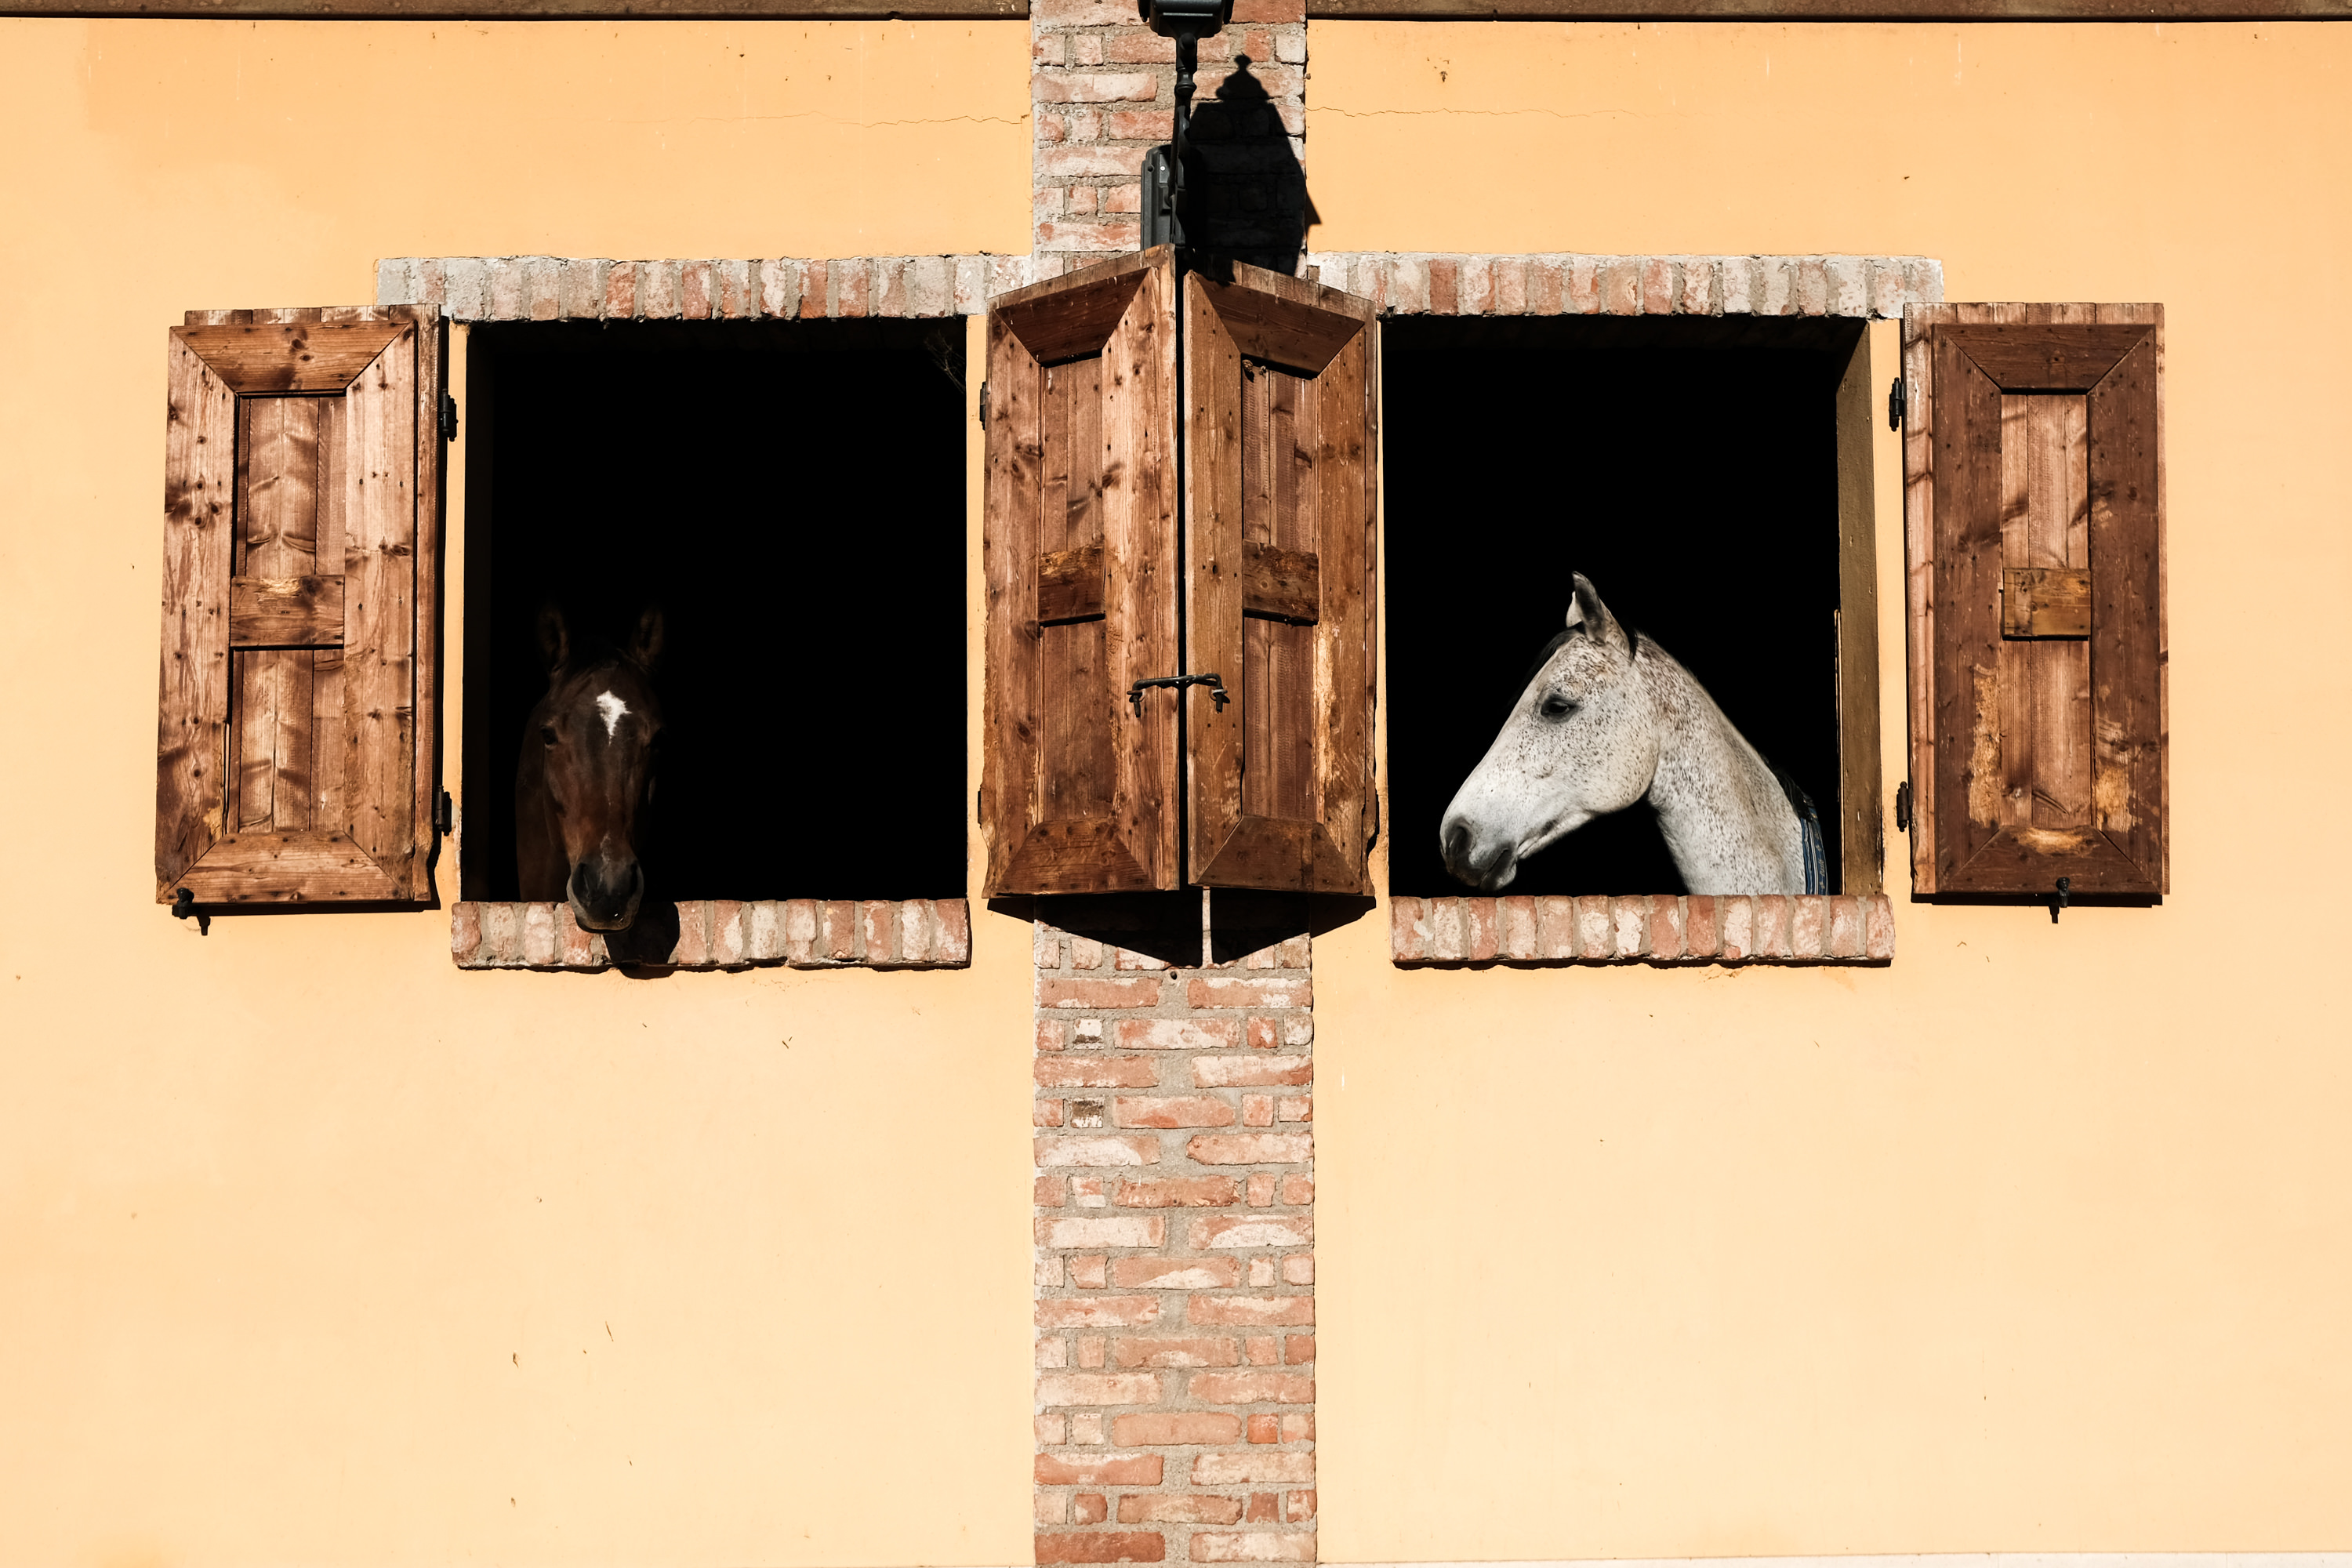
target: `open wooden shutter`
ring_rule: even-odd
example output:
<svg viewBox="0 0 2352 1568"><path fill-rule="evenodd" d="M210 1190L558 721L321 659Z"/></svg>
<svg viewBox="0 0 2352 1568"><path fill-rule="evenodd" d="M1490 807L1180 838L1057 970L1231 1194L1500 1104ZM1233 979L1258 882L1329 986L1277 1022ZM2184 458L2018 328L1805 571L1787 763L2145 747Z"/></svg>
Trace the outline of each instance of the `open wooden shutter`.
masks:
<svg viewBox="0 0 2352 1568"><path fill-rule="evenodd" d="M2074 892L2158 895L2168 886L2160 305L1999 304L1908 306L1905 314L1906 529L1909 586L1914 889L1921 894L2048 894L2066 876Z"/></svg>
<svg viewBox="0 0 2352 1568"><path fill-rule="evenodd" d="M1189 731L1190 874L1202 886L1367 893L1370 830L1376 417L1373 304L1307 281L1235 264L1227 281L1199 271L1185 277L1188 670L1221 674L1232 698L1221 707L1195 699Z"/></svg>
<svg viewBox="0 0 2352 1568"><path fill-rule="evenodd" d="M1127 694L1133 680L1178 674L1175 284L1172 250L1163 247L1003 295L989 310L983 563L987 600L982 826L987 843L986 893L1055 893L1170 889L1181 885L1178 849L1178 693L1155 689L1131 708Z"/></svg>
<svg viewBox="0 0 2352 1568"><path fill-rule="evenodd" d="M169 338L156 864L159 902L186 889L198 904L423 902L431 899L434 661L440 539L442 354L438 317L408 306L377 309L192 312Z"/></svg>

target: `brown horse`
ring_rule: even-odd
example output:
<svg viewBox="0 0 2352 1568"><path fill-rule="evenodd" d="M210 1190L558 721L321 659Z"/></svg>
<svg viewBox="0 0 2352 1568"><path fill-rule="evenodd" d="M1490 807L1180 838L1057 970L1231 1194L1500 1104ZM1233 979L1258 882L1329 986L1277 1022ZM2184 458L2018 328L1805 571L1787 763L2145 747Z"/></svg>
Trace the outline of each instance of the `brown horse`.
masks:
<svg viewBox="0 0 2352 1568"><path fill-rule="evenodd" d="M576 657L569 626L561 611L551 606L541 612L537 632L551 679L548 689L532 711L522 739L515 787L518 867L521 898L528 902L567 900L581 928L607 932L626 930L635 919L646 886L636 846L654 793L664 716L653 681L664 638L661 611L645 610L626 647L596 658Z"/></svg>

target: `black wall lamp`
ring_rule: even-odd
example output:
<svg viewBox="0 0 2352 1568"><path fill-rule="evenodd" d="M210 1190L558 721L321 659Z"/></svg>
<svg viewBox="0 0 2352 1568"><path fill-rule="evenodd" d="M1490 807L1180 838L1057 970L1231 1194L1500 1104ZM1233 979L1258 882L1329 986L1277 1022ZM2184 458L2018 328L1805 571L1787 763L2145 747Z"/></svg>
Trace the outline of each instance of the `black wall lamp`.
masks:
<svg viewBox="0 0 2352 1568"><path fill-rule="evenodd" d="M1178 55L1172 143L1150 150L1144 160L1141 186L1141 247L1147 248L1164 244L1196 245L1199 226L1191 201L1199 183L1189 144L1191 105L1194 93L1199 40L1216 35L1230 19L1234 0L1137 0L1139 14L1156 36L1174 38Z"/></svg>

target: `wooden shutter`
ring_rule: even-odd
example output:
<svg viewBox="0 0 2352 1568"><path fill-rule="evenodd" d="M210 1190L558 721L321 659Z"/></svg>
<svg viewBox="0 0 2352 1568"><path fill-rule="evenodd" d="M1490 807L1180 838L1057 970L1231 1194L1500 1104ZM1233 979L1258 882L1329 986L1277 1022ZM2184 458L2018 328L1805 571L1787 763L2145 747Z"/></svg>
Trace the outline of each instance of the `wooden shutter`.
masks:
<svg viewBox="0 0 2352 1568"><path fill-rule="evenodd" d="M1185 277L1188 670L1219 673L1232 696L1221 710L1197 697L1189 713L1190 870L1201 886L1369 893L1376 420L1373 307L1370 301L1269 271L1235 264L1227 281L1199 272Z"/></svg>
<svg viewBox="0 0 2352 1568"><path fill-rule="evenodd" d="M199 904L423 902L431 898L436 607L439 568L442 357L438 317L405 306L376 310L193 312L169 337L156 858L159 902L186 888Z"/></svg>
<svg viewBox="0 0 2352 1568"><path fill-rule="evenodd" d="M1905 370L1911 403L1905 442L1910 637L1914 885L1919 894L2049 894L2063 875L2075 892L2157 895L2168 889L2161 307L2153 305L1914 305L1905 310Z"/></svg>
<svg viewBox="0 0 2352 1568"><path fill-rule="evenodd" d="M1164 247L1004 295L988 311L987 471L983 535L986 616L982 828L987 842L987 894L1091 892L1179 887L1177 773L1179 693L1156 689L1131 709L1126 695L1134 679L1178 674L1175 286L1172 251Z"/></svg>

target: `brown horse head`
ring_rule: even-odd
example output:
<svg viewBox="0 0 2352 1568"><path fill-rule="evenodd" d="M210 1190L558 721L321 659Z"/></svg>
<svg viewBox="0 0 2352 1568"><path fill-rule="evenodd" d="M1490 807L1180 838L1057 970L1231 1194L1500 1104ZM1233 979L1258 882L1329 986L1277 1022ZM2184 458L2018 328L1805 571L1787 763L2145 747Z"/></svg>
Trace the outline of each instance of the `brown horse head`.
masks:
<svg viewBox="0 0 2352 1568"><path fill-rule="evenodd" d="M653 679L664 640L661 611L646 609L625 647L593 658L579 655L562 611L550 606L540 614L538 636L551 679L547 691L533 710L523 735L516 784L518 862L523 900L530 901L567 900L581 928L604 931L625 931L635 918L646 885L637 847L655 790L663 714Z"/></svg>

